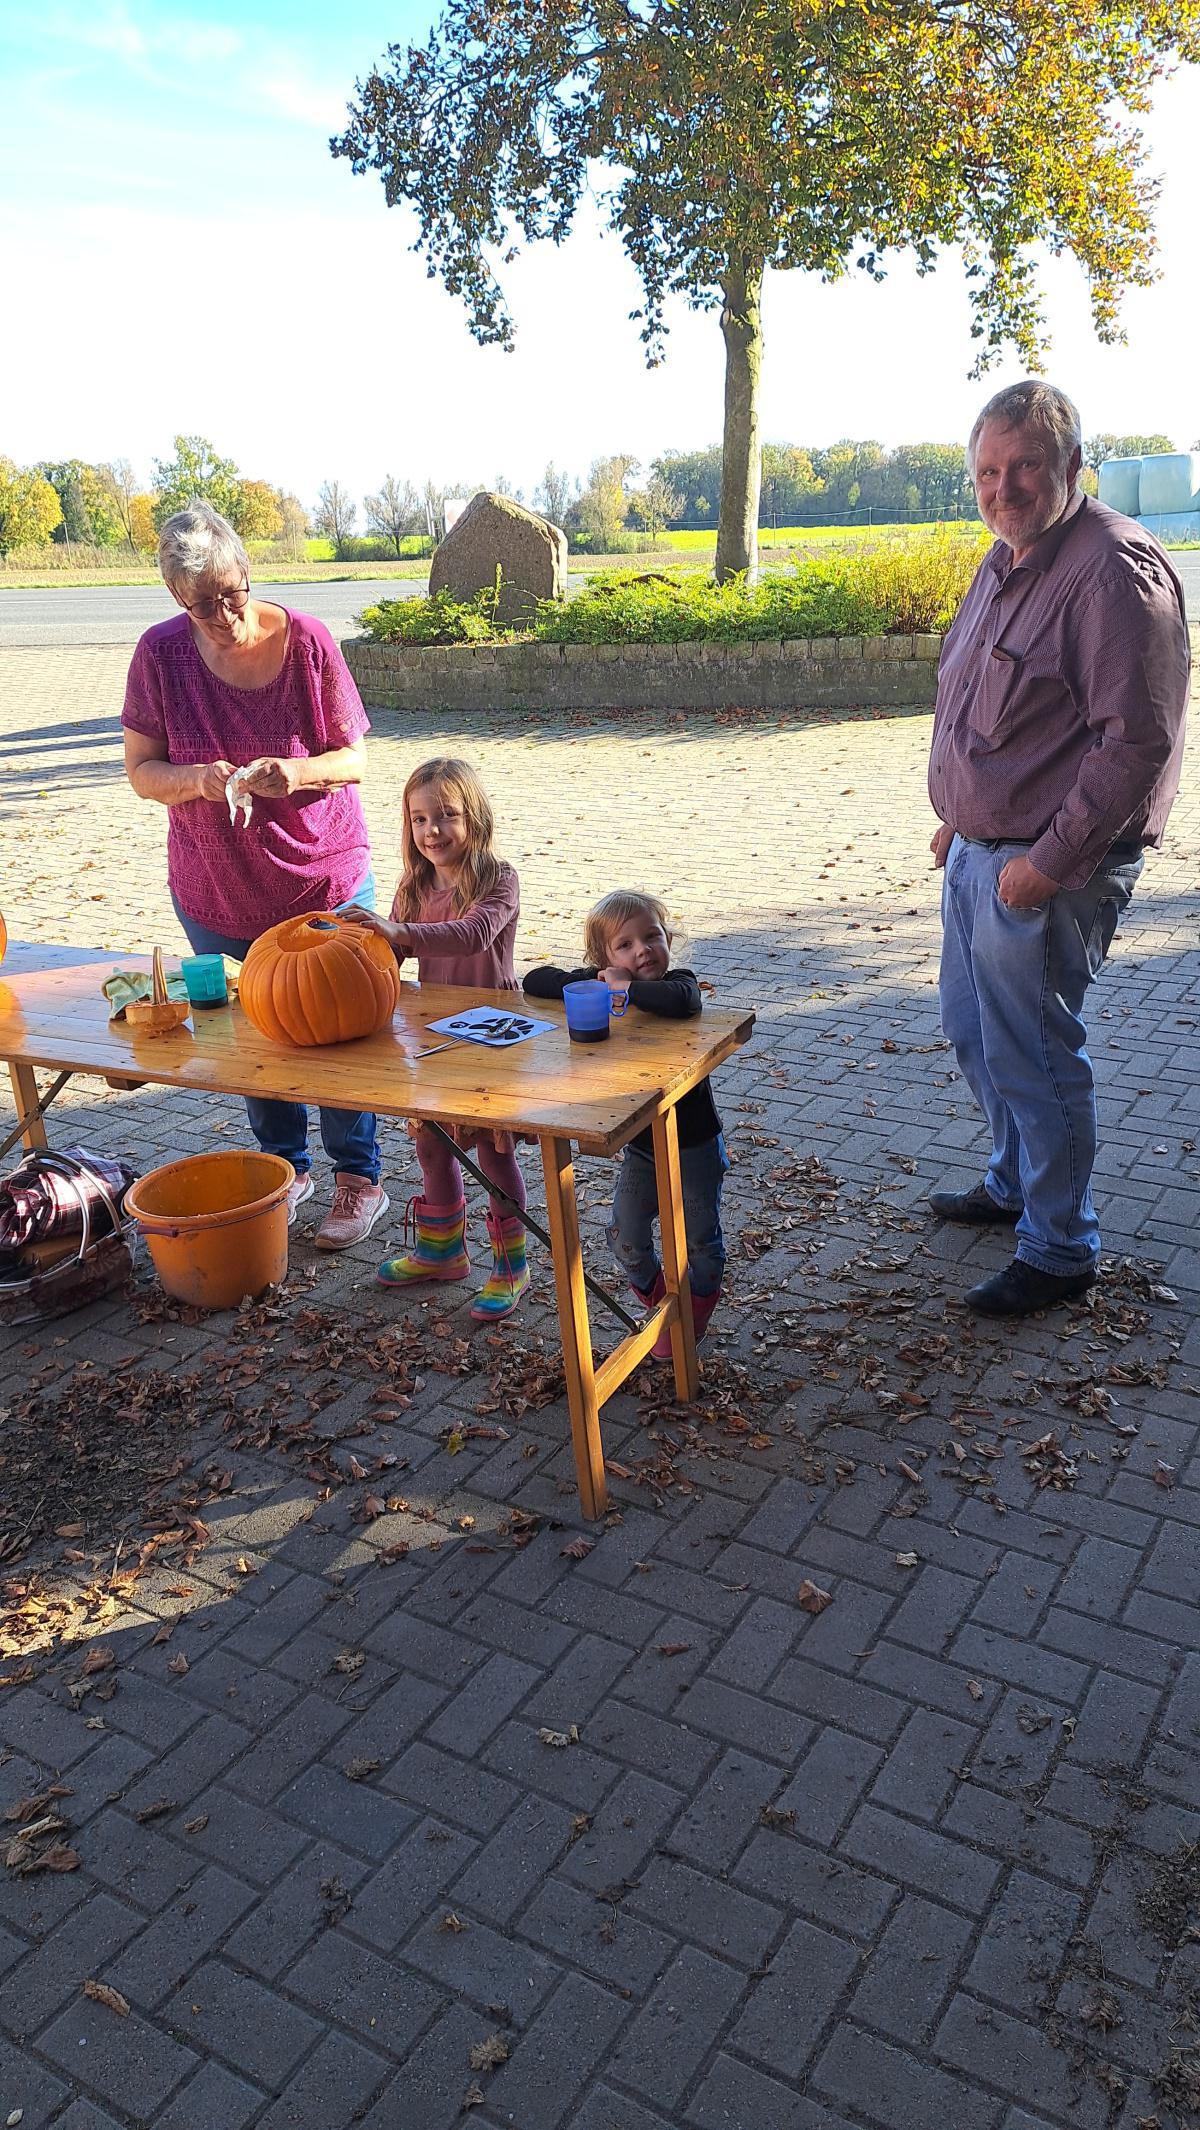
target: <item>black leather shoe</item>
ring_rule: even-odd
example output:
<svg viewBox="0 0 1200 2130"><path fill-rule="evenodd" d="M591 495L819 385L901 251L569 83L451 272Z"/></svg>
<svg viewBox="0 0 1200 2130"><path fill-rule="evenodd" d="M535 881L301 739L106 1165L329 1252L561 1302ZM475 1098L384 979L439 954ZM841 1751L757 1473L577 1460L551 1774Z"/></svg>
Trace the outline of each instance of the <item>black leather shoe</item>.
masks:
<svg viewBox="0 0 1200 2130"><path fill-rule="evenodd" d="M940 1218L966 1224L1014 1224L1021 1216L1022 1208L1009 1209L1000 1205L989 1193L983 1184L977 1184L966 1192L936 1191L930 1193L928 1202L933 1212Z"/></svg>
<svg viewBox="0 0 1200 2130"><path fill-rule="evenodd" d="M967 1291L963 1298L966 1305L978 1313L994 1316L1022 1316L1075 1299L1095 1284L1096 1272L1091 1268L1078 1274L1060 1276L1045 1271L1015 1257L1005 1268Z"/></svg>

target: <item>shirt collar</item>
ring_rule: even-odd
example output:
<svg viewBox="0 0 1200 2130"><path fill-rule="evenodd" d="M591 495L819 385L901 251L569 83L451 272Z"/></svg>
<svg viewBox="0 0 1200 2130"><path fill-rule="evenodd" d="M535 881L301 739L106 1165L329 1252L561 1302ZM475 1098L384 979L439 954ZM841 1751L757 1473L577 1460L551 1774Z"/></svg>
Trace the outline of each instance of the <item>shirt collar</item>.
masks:
<svg viewBox="0 0 1200 2130"><path fill-rule="evenodd" d="M1017 567L1040 573L1048 570L1063 542L1086 507L1088 497L1078 489L1063 514L1039 539ZM1003 582L1014 566L1012 550L1005 542L997 540L986 559L995 576Z"/></svg>

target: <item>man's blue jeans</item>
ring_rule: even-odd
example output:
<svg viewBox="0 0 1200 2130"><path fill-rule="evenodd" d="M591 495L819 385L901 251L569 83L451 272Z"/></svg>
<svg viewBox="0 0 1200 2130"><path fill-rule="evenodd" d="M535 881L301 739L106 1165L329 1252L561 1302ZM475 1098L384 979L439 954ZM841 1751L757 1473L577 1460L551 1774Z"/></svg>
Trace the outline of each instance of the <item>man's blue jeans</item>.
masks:
<svg viewBox="0 0 1200 2130"><path fill-rule="evenodd" d="M726 1252L720 1218L720 1204L724 1178L730 1164L722 1135L680 1150L681 1183L691 1290L698 1298L715 1294L721 1289ZM634 1287L643 1293L650 1293L660 1267L653 1231L658 1215L657 1181L653 1156L630 1145L623 1154L606 1238Z"/></svg>
<svg viewBox="0 0 1200 2130"><path fill-rule="evenodd" d="M375 1115L322 1107L318 1113L324 1149L335 1170L379 1182L382 1160ZM249 1123L261 1150L287 1159L301 1176L312 1166L307 1144L308 1116L304 1105L280 1100L245 1099ZM194 953L221 953L243 961L252 941L218 934L184 913L172 892L175 911ZM351 900L374 910L375 884L372 872Z"/></svg>
<svg viewBox="0 0 1200 2130"><path fill-rule="evenodd" d="M992 1133L993 1149L985 1180L988 1193L1003 1207L1025 1206L1016 1228L1017 1257L1051 1274L1073 1275L1095 1264L1101 1239L1090 1189L1097 1135L1094 1081L1082 1013L1087 986L1098 974L1144 863L1140 855L1120 864L1104 863L1082 890L1059 890L1044 907L1011 909L999 899L998 878L1009 858L1027 853L1026 844L975 842L956 836L947 855L942 899L943 943L940 979L941 1024Z"/></svg>

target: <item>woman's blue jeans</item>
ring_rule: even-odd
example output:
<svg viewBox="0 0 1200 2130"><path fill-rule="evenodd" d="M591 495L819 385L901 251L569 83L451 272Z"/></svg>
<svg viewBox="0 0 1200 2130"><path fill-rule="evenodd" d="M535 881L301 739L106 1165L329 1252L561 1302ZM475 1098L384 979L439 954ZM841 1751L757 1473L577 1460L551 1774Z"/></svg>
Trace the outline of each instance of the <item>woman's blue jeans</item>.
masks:
<svg viewBox="0 0 1200 2130"><path fill-rule="evenodd" d="M720 1207L724 1178L730 1164L722 1135L699 1144L680 1148L681 1181L691 1289L697 1297L716 1295L721 1289L726 1252L720 1217ZM653 1156L631 1145L624 1149L613 1202L611 1221L606 1231L610 1246L634 1287L644 1294L652 1291L660 1266L653 1233L658 1214L657 1178Z"/></svg>
<svg viewBox="0 0 1200 2130"><path fill-rule="evenodd" d="M1027 844L973 842L956 835L947 856L942 898L943 940L940 980L942 1026L991 1131L993 1145L985 1183L998 1205L1024 1208L1015 1230L1018 1258L1049 1273L1069 1276L1093 1266L1100 1252L1100 1232L1090 1189L1097 1137L1094 1080L1082 1014L1087 986L1099 973L1144 861L1105 862L1081 890L1060 890L1040 908L1014 909L1000 901L997 880L1007 861L1028 850Z"/></svg>
<svg viewBox="0 0 1200 2130"><path fill-rule="evenodd" d="M321 1139L334 1170L379 1181L382 1164L375 1114L321 1107L319 1114ZM299 1176L307 1172L312 1164L308 1150L308 1114L303 1104L279 1100L245 1099L250 1127L262 1151L278 1155L291 1162ZM243 961L253 941L224 936L186 915L172 891L172 903L194 953L218 953ZM375 880L372 872L351 900L371 909L375 908Z"/></svg>

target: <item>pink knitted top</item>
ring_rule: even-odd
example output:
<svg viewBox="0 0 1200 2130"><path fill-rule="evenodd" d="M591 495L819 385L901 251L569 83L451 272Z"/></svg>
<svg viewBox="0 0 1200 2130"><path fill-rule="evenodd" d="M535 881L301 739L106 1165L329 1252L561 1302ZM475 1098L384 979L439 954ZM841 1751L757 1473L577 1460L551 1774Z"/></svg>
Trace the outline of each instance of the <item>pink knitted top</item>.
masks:
<svg viewBox="0 0 1200 2130"><path fill-rule="evenodd" d="M517 989L513 947L519 913L519 883L515 868L503 862L495 889L463 914L456 913L453 906L454 888L436 889L422 897L419 920L402 920L393 904L392 921L403 922L413 937L421 983L475 986L484 989Z"/></svg>
<svg viewBox="0 0 1200 2130"><path fill-rule="evenodd" d="M122 725L165 744L168 761L184 764L226 759L240 767L258 756L309 758L351 743L370 729L359 694L338 647L321 622L287 609L289 633L280 673L265 686L248 690L217 678L201 658L185 613L148 629L134 651L126 687ZM183 912L227 937L250 938L292 914L334 908L354 895L370 871L370 848L359 791L353 786L331 791L302 791L284 799L254 798L249 824L231 823L225 802L191 801L169 807L167 879Z"/></svg>

